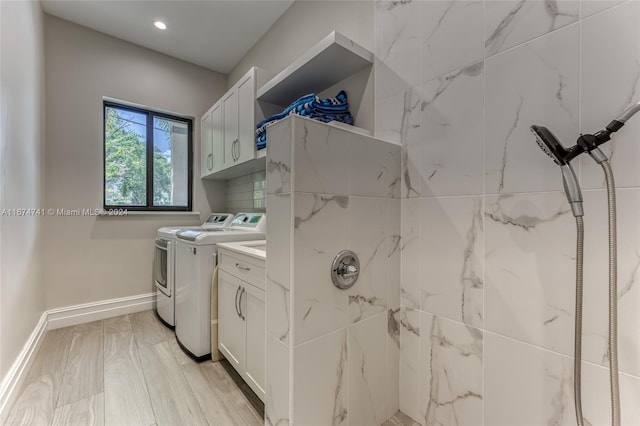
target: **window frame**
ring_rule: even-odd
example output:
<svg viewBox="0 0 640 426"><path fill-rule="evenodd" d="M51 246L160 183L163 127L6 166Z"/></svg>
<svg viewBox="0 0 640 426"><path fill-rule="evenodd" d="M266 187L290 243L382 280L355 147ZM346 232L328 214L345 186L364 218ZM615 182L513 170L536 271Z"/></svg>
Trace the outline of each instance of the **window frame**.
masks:
<svg viewBox="0 0 640 426"><path fill-rule="evenodd" d="M191 212L193 207L193 119L182 116L174 115L146 108L104 99L103 102L103 127L102 131L103 139L103 183L102 188L103 195L102 199L103 209L108 211L113 210L122 210L142 212ZM118 205L109 205L106 201L106 117L108 107L129 111L146 115L146 205L142 206ZM187 150L188 164L187 179L188 201L187 206L153 206L154 141L153 125L154 117L162 118L180 122L187 124L187 133L188 145Z"/></svg>

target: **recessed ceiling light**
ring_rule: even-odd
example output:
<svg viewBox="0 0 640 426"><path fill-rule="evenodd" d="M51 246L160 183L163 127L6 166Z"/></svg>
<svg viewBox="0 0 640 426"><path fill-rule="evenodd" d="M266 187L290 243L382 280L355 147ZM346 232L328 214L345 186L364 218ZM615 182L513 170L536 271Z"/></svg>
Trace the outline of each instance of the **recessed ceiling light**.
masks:
<svg viewBox="0 0 640 426"><path fill-rule="evenodd" d="M161 21L155 21L154 24L158 29L165 30L167 28L166 24Z"/></svg>

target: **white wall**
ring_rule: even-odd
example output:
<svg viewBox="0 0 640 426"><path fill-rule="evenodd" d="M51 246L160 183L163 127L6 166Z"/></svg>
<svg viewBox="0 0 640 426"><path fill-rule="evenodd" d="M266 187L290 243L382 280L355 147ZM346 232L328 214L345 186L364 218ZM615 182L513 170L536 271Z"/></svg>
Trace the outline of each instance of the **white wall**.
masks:
<svg viewBox="0 0 640 426"><path fill-rule="evenodd" d="M38 2L0 2L1 29L0 38L0 209L39 208L43 205L44 76L44 32L43 15ZM2 215L0 219L0 378L4 377L33 330L44 309L45 304L41 276L41 221L39 216L13 217Z"/></svg>
<svg viewBox="0 0 640 426"><path fill-rule="evenodd" d="M260 40L253 46L228 75L227 85L229 88L253 66L261 67L275 74L279 72L327 35L335 29L364 47L373 50L374 44L374 10L373 1L296 0L289 8L274 24Z"/></svg>
<svg viewBox="0 0 640 426"><path fill-rule="evenodd" d="M45 221L46 235L44 265L47 309L76 304L153 292L152 271L155 230L161 226L199 223L210 212L224 207L224 184L215 182L203 182L200 178L199 118L225 91L225 76L166 56L48 15L45 20L46 38L47 95L46 204L48 208L85 209L101 207L103 174L102 98L106 96L194 117L194 210L201 212L200 217L186 216L130 216L126 218L64 217L48 217Z"/></svg>

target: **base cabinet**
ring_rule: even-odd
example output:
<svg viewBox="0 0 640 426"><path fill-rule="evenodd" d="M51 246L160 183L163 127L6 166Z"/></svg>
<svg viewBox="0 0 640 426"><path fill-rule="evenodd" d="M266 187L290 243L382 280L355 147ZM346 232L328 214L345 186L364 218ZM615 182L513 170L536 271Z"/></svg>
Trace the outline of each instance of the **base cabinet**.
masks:
<svg viewBox="0 0 640 426"><path fill-rule="evenodd" d="M219 323L218 348L236 370L264 403L265 397L265 357L266 339L265 316L265 291L223 270L219 270L218 277L218 319Z"/></svg>

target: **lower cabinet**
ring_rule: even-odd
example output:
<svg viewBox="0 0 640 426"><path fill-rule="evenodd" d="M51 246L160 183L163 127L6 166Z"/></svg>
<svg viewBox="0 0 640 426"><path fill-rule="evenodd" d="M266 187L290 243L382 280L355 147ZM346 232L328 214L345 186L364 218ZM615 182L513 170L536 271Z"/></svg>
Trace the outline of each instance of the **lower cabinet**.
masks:
<svg viewBox="0 0 640 426"><path fill-rule="evenodd" d="M265 320L265 291L222 270L218 271L218 348L255 393L264 401L265 395L265 351L266 343Z"/></svg>

